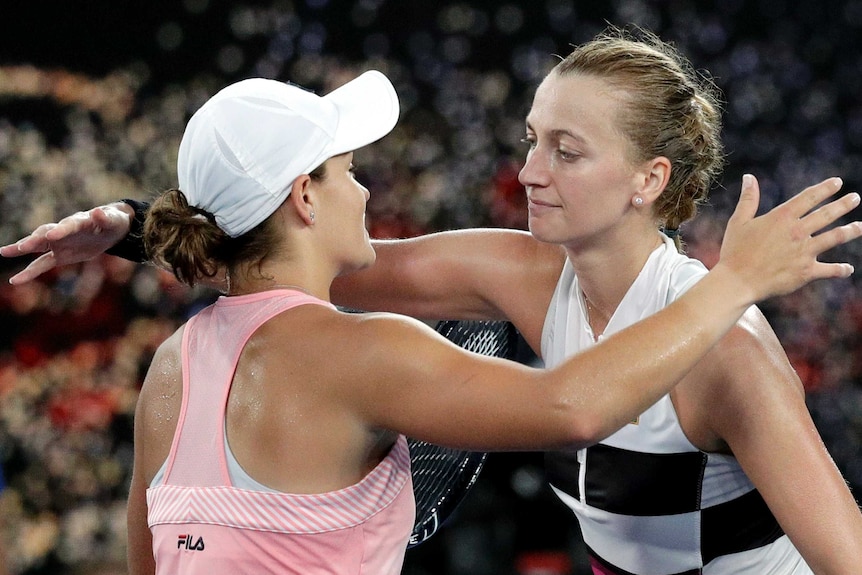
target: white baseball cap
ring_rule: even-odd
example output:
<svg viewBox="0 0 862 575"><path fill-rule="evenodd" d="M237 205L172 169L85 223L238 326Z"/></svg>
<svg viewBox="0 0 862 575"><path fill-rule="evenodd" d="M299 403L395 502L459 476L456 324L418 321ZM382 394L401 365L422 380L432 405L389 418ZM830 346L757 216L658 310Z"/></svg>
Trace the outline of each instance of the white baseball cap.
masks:
<svg viewBox="0 0 862 575"><path fill-rule="evenodd" d="M395 90L388 78L380 72L373 70L364 73L330 93L321 97L299 86L263 78L246 79L225 87L211 98L191 117L180 143L177 163L179 187L191 205L211 213L219 227L232 238L242 235L269 217L286 199L296 178L312 171L331 157L355 150L378 140L393 130L399 115L399 104Z"/></svg>

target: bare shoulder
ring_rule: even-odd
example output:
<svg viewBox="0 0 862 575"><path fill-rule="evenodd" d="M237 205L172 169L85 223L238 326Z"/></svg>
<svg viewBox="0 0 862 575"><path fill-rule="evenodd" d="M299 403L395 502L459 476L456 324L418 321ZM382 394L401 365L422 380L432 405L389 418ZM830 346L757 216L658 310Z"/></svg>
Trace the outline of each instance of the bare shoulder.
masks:
<svg viewBox="0 0 862 575"><path fill-rule="evenodd" d="M375 264L365 269L336 278L331 291L333 301L356 309L392 311L419 318L434 319L508 319L516 323L528 321L536 315L543 316L542 294L546 293L549 300L565 258L562 247L538 242L529 232L509 229L476 228L472 229L443 231L406 239L377 240L373 242L377 257Z"/></svg>
<svg viewBox="0 0 862 575"><path fill-rule="evenodd" d="M522 230L490 228L473 228L442 233L456 239L459 245L469 250L475 247L480 247L479 253L494 260L519 262L521 268L532 269L546 267L554 268L560 266L565 258L565 254L561 246L538 241L531 233Z"/></svg>
<svg viewBox="0 0 862 575"><path fill-rule="evenodd" d="M477 271L462 270L462 277L472 275L476 280L475 291L482 294L490 309L495 311L494 319L505 319L514 323L529 344L538 353L540 339L546 313L567 256L562 246L540 242L527 232L516 230L479 229L456 232L470 238L466 243L477 242L483 246L483 250L472 250L476 257L463 260L463 265Z"/></svg>
<svg viewBox="0 0 862 575"><path fill-rule="evenodd" d="M150 482L161 464L165 460L174 434L181 409L183 395L182 390L182 336L184 327L180 327L157 348L140 392L135 417L135 447L137 460L140 464L140 472L146 484Z"/></svg>
<svg viewBox="0 0 862 575"><path fill-rule="evenodd" d="M361 419L377 421L378 417L370 417L367 405L390 405L397 395L422 382L441 379L440 373L456 369L462 359L454 345L437 333L426 323L406 316L384 312L350 313L320 306L302 306L272 319L262 326L249 341L244 352L244 360L258 364L258 370L278 375L274 384L289 390L300 382L300 394L312 383L318 405L328 404L332 409L358 417L360 411L365 412Z"/></svg>
<svg viewBox="0 0 862 575"><path fill-rule="evenodd" d="M791 367L778 337L759 308L751 306L737 323L706 357L704 361L711 362L714 372L732 376L734 380L744 380L755 375L767 365L774 369L793 371ZM802 392L801 384L793 373L792 385Z"/></svg>
<svg viewBox="0 0 862 575"><path fill-rule="evenodd" d="M158 393L182 384L182 339L185 326L181 326L175 332L159 345L155 352L146 376L142 390L142 394L149 394Z"/></svg>
<svg viewBox="0 0 862 575"><path fill-rule="evenodd" d="M746 421L757 417L758 411L804 400L804 390L799 379L770 324L758 308L753 305L737 323L696 366L672 394L684 429L695 445L708 451L727 451L726 441L732 430L739 430Z"/></svg>
<svg viewBox="0 0 862 575"><path fill-rule="evenodd" d="M435 332L429 323L404 315L385 312L353 313L339 312L330 318L331 324L338 338L346 343L354 342L351 350L347 350L348 354L360 356L362 362L368 361L373 365L381 361L393 362L393 357L403 352L417 352L417 346L431 342L446 342L444 338Z"/></svg>
<svg viewBox="0 0 862 575"><path fill-rule="evenodd" d="M318 374L333 374L340 370L351 371L358 377L366 365L378 370L394 361L392 357L411 348L428 339L442 338L427 323L403 315L385 312L351 312L318 305L303 305L274 317L259 327L249 340L243 353L246 358L257 356L269 362L284 363L287 369L291 363L301 360L313 365ZM387 359L387 363L378 363Z"/></svg>
<svg viewBox="0 0 862 575"><path fill-rule="evenodd" d="M159 346L154 354L139 395L136 418L136 422L149 433L166 434L172 435L182 402L182 337L184 326L182 326L163 342Z"/></svg>

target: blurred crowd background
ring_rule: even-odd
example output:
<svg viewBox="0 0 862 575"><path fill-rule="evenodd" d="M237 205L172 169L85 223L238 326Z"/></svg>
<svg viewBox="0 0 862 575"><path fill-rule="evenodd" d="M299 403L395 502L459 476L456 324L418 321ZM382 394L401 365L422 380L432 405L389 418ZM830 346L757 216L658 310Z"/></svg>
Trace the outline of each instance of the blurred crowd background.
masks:
<svg viewBox="0 0 862 575"><path fill-rule="evenodd" d="M210 95L229 82L254 75L289 80L326 92L368 68L382 69L393 80L402 100L402 118L392 135L357 154L358 176L372 191L367 220L373 237L406 237L430 231L480 225L525 228L527 215L517 173L523 158L524 119L535 86L556 58L610 24L642 26L675 43L699 69L708 70L724 93L728 167L698 219L682 228L689 253L710 265L716 260L723 229L746 171L759 176L765 210L808 185L834 175L843 176L846 190L860 190L862 173L862 0L721 0L512 0L508 1L346 0L212 0L65 2L34 0L5 6L0 21L0 244L12 243L42 223L122 197L146 198L175 185L175 154L186 119ZM132 458L132 414L142 376L155 348L183 319L216 297L212 291L186 289L158 270L105 256L14 288L4 281L27 261L3 260L0 271L0 460L7 485L0 496L0 532L11 574L124 574L125 500ZM430 541L408 552L405 575L557 575L585 573L577 523L545 487L539 453L492 454L478 485L450 525ZM820 282L763 306L804 383L815 423L858 498L862 489L862 301L858 276L849 280ZM827 254L862 266L862 243Z"/></svg>

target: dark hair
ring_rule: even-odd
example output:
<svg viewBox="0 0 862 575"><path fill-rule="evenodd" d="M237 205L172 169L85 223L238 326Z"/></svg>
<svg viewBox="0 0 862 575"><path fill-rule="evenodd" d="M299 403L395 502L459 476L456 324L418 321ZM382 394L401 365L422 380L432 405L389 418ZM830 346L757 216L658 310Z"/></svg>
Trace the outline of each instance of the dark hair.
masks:
<svg viewBox="0 0 862 575"><path fill-rule="evenodd" d="M720 91L709 77L694 70L690 62L673 47L650 32L638 28L626 29L610 27L592 40L577 47L553 69L558 75L583 74L602 79L620 90L626 110L618 115L618 127L630 140L635 163L664 155L671 163L671 172L668 185L656 202L654 207L659 227L668 230L678 230L681 224L696 215L698 206L706 201L709 190L724 166L724 154L721 139L721 110ZM681 249L681 239L677 236L674 240Z"/></svg>
<svg viewBox="0 0 862 575"><path fill-rule="evenodd" d="M149 258L153 263L171 271L178 280L192 287L201 280L214 278L221 271L230 271L242 266L257 267L259 272L265 259L281 249L281 239L270 216L253 229L233 239L219 228L212 214L189 204L185 195L180 189L171 189L162 193L151 203L146 215L143 231L143 242ZM326 177L325 162L309 174L314 180L322 180Z"/></svg>

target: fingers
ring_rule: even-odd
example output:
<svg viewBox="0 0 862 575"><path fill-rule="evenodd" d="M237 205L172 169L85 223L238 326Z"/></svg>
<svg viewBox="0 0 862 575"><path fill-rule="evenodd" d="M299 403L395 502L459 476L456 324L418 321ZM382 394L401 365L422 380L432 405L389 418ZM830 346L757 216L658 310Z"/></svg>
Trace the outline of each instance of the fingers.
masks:
<svg viewBox="0 0 862 575"><path fill-rule="evenodd" d="M858 206L860 202L860 198L859 193L850 193L815 210L801 219L804 232L809 235L813 235L820 230L836 221L840 217L847 214Z"/></svg>
<svg viewBox="0 0 862 575"><path fill-rule="evenodd" d="M104 229L106 227L111 224L111 219L104 207L101 206L90 210L87 214L94 228L98 230Z"/></svg>
<svg viewBox="0 0 862 575"><path fill-rule="evenodd" d="M48 250L48 242L45 235L58 224L44 224L40 226L29 235L12 244L0 247L0 255L7 257L16 257L27 254L44 252Z"/></svg>
<svg viewBox="0 0 862 575"><path fill-rule="evenodd" d="M814 270L815 278L823 279L836 278L846 278L853 274L854 268L851 264L845 263L830 263L816 262Z"/></svg>
<svg viewBox="0 0 862 575"><path fill-rule="evenodd" d="M0 246L0 256L7 257L15 257L21 255L18 249L17 242L9 245Z"/></svg>
<svg viewBox="0 0 862 575"><path fill-rule="evenodd" d="M815 254L820 254L839 245L847 243L862 236L862 222L857 221L825 231L811 238L811 248Z"/></svg>
<svg viewBox="0 0 862 575"><path fill-rule="evenodd" d="M97 230L96 226L104 225L104 222L109 221L103 213L101 218L91 219L91 212L77 212L54 223L42 224L27 236L14 243L0 247L0 255L7 257L16 257L29 254L44 253L51 250L51 243L59 241L69 236L83 231L88 227L92 227ZM92 213L100 209L96 207Z"/></svg>
<svg viewBox="0 0 862 575"><path fill-rule="evenodd" d="M775 209L785 209L789 211L793 217L800 218L812 211L822 202L840 190L843 184L842 178L832 177L805 189L801 192Z"/></svg>
<svg viewBox="0 0 862 575"><path fill-rule="evenodd" d="M32 280L46 272L52 269L56 266L56 261L52 252L48 252L39 257L29 264L25 269L10 277L9 283L13 285L18 285L26 283Z"/></svg>
<svg viewBox="0 0 862 575"><path fill-rule="evenodd" d="M794 212L803 214L799 217L802 237L810 237L809 246L815 256L828 250L856 239L862 236L862 223L854 222L821 232L825 228L860 205L860 195L856 193L849 193L818 208L817 206L840 189L843 183L839 177L827 179L816 185L807 188L786 203ZM847 277L853 273L854 269L852 265L845 263L831 263L815 262L814 267L814 276L820 278L832 278Z"/></svg>
<svg viewBox="0 0 862 575"><path fill-rule="evenodd" d="M760 196L759 185L755 177L750 174L743 175L740 198L734 211L730 218L733 220L743 222L753 219L755 217L759 204Z"/></svg>
<svg viewBox="0 0 862 575"><path fill-rule="evenodd" d="M58 241L76 233L84 231L93 227L93 223L91 219L91 211L87 211L77 212L62 219L57 224L47 224L51 227L44 234L47 240L54 242Z"/></svg>

